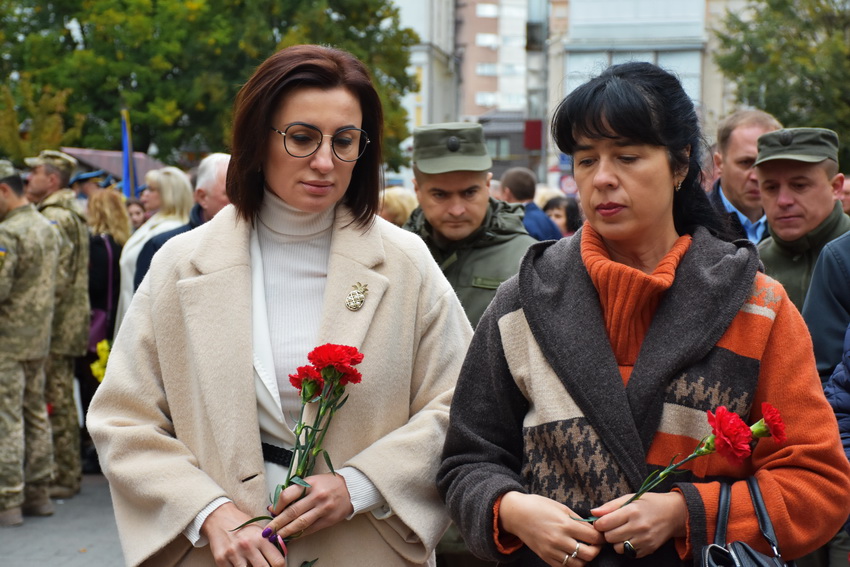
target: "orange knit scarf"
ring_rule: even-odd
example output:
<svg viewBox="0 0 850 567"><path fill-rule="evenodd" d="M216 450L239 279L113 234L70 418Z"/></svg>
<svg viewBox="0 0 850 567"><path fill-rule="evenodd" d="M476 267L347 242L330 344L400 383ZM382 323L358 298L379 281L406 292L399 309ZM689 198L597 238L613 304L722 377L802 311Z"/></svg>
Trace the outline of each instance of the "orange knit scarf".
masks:
<svg viewBox="0 0 850 567"><path fill-rule="evenodd" d="M581 249L582 259L599 296L607 333L625 385L628 381L642 344L663 294L673 283L677 267L693 240L689 234L678 238L671 249L658 264L652 274L647 274L639 270L611 260L610 255L602 238L587 222L582 233Z"/></svg>

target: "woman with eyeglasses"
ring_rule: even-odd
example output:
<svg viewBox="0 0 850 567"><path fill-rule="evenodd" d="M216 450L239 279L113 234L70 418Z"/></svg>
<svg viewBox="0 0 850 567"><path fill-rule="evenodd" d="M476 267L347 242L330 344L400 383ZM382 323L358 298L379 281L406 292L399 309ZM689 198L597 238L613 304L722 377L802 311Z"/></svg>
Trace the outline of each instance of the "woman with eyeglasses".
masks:
<svg viewBox="0 0 850 567"><path fill-rule="evenodd" d="M155 257L113 348L105 379L93 402L87 421L110 484L125 557L129 565L295 566L319 558L318 567L435 565L433 549L449 522L434 483L448 418L449 402L472 331L459 302L420 238L377 217L382 173L382 106L364 65L345 51L319 46L294 46L274 54L259 67L237 96L227 191L232 204L200 228L172 239ZM336 414L323 442L337 474L320 459L306 489L294 484L268 506L275 487L286 478L285 458L296 442L292 429L299 412L299 395L287 377L307 362L307 353L325 342L355 346L363 353L362 382L347 389L348 401ZM286 559L263 534L264 530L290 540ZM267 505L276 519L234 529L252 518L268 514ZM356 289L359 301L347 301Z"/></svg>

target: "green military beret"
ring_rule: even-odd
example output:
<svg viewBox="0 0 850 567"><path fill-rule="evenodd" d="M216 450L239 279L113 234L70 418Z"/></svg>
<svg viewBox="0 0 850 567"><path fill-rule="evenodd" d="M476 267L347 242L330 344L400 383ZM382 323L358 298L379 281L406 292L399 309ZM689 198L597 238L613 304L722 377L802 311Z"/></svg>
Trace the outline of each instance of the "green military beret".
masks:
<svg viewBox="0 0 850 567"><path fill-rule="evenodd" d="M818 163L828 159L838 162L838 135L832 130L821 128L786 128L761 135L757 140L758 154L755 166L768 161L782 159L799 161L809 163Z"/></svg>
<svg viewBox="0 0 850 567"><path fill-rule="evenodd" d="M426 174L437 174L458 171L488 171L493 165L485 144L482 125L475 123L459 122L436 124L414 128L413 158L414 164L418 170Z"/></svg>

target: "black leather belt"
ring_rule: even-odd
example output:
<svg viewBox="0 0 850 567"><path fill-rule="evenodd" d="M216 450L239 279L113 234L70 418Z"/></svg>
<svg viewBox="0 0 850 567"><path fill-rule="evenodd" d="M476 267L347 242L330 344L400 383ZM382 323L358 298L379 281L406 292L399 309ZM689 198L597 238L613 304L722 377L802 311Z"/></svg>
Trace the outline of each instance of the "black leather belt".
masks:
<svg viewBox="0 0 850 567"><path fill-rule="evenodd" d="M293 452L290 450L263 442L261 442L264 461L274 463L286 467L290 466L292 460Z"/></svg>

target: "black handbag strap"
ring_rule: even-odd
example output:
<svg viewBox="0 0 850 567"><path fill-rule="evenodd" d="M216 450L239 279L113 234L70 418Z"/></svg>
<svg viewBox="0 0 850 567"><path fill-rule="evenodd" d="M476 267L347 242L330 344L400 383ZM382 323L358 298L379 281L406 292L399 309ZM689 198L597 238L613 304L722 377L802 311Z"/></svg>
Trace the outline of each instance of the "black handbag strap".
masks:
<svg viewBox="0 0 850 567"><path fill-rule="evenodd" d="M753 475L747 478L747 484L760 530L763 536L768 542L775 557L781 559L781 555L774 529L768 513L757 481ZM731 500L731 486L726 483L721 483L720 490L716 532L714 544L721 546L726 546L726 536Z"/></svg>
<svg viewBox="0 0 850 567"><path fill-rule="evenodd" d="M720 488L718 513L715 539L714 543L720 546L726 546L726 535L731 498L731 488L729 484L725 483L721 483Z"/></svg>
<svg viewBox="0 0 850 567"><path fill-rule="evenodd" d="M781 558L781 555L774 529L765 505L763 499L758 483L754 476L750 476L747 480L747 484L753 504L761 533L770 545L773 552L776 557Z"/></svg>

